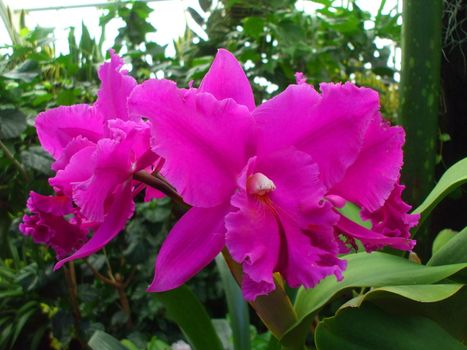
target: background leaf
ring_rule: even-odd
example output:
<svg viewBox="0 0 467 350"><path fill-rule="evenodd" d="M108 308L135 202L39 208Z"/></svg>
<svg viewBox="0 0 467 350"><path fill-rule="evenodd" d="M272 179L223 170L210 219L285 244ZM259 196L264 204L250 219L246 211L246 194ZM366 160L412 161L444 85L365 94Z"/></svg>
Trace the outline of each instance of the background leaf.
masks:
<svg viewBox="0 0 467 350"><path fill-rule="evenodd" d="M467 182L467 158L464 158L450 167L443 175L433 189L420 206L415 209L412 213L419 213L421 217L418 228L427 217L438 203L452 191L463 184Z"/></svg>
<svg viewBox="0 0 467 350"><path fill-rule="evenodd" d="M203 350L207 349L214 350L223 350L222 344L216 333L209 317L205 309L190 289L186 285L170 291L155 294L156 298L163 303L167 310L167 317L173 321L181 328L187 339L191 344L194 350Z"/></svg>
<svg viewBox="0 0 467 350"><path fill-rule="evenodd" d="M458 233L453 237L435 253L427 263L427 265L435 266L451 264L462 263L467 263L467 227L462 231Z"/></svg>
<svg viewBox="0 0 467 350"><path fill-rule="evenodd" d="M401 257L378 252L374 252L370 254L366 253L351 254L344 257L348 263L343 280L339 283L332 275L324 279L313 289L299 289L294 307L297 313L298 319L297 324L286 332L280 341L284 344L295 343L297 338L305 339L309 327L317 311L334 297L349 288L362 287L382 287L396 285L429 284L443 280L467 268L467 264L462 264L438 266L426 266L413 263Z"/></svg>
<svg viewBox="0 0 467 350"><path fill-rule="evenodd" d="M438 350L442 349L459 350L466 350L465 346L458 341L432 320L421 316L397 316L388 314L377 307L368 304L360 308L348 308L339 312L336 316L320 322L315 332L315 341L318 349L325 350L345 349L350 350L372 350L376 349L385 350Z"/></svg>

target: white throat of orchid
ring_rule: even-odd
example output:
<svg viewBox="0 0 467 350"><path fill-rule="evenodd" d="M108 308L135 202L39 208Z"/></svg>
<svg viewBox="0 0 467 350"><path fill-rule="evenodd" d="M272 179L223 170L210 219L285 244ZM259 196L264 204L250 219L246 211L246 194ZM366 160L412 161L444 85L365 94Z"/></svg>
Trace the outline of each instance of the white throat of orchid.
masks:
<svg viewBox="0 0 467 350"><path fill-rule="evenodd" d="M247 180L247 190L248 194L253 195L263 196L268 193L274 191L276 187L273 181L263 174L258 172L249 176Z"/></svg>

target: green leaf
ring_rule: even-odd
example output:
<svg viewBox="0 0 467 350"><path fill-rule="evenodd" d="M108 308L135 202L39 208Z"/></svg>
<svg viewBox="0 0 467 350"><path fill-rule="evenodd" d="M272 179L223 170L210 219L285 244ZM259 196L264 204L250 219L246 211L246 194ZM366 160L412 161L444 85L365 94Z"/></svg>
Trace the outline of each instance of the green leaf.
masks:
<svg viewBox="0 0 467 350"><path fill-rule="evenodd" d="M324 279L313 289L299 289L294 307L296 311L298 319L297 323L285 333L281 340L284 345L297 343L297 339L305 339L307 332L316 312L334 297L349 288L364 287L381 287L401 285L424 284L431 284L445 279L467 268L467 264L461 264L442 266L426 266L413 263L401 257L378 252L374 252L370 254L366 253L351 254L344 257L348 263L343 280L339 283L332 275Z"/></svg>
<svg viewBox="0 0 467 350"><path fill-rule="evenodd" d="M38 62L34 60L28 59L12 70L8 72L3 73L2 76L9 79L20 80L26 82L31 82L35 77L39 75L40 71Z"/></svg>
<svg viewBox="0 0 467 350"><path fill-rule="evenodd" d="M439 181L420 206L413 211L413 213L417 213L421 215L419 226L423 222L438 203L451 192L458 187L467 182L467 158L465 158L450 167L442 176Z"/></svg>
<svg viewBox="0 0 467 350"><path fill-rule="evenodd" d="M422 285L405 285L381 287L372 289L367 293L357 298L355 302L350 305L355 306L360 306L364 300L380 299L389 294L393 294L408 299L421 303L432 303L444 300L452 296L461 290L465 286L462 284L426 284Z"/></svg>
<svg viewBox="0 0 467 350"><path fill-rule="evenodd" d="M452 238L457 234L457 232L453 230L449 229L445 229L441 231L440 231L433 242L432 247L432 255L433 255L438 251Z"/></svg>
<svg viewBox="0 0 467 350"><path fill-rule="evenodd" d="M26 115L19 110L6 108L8 109L0 109L0 138L5 139L12 138L20 136L22 132L26 129L27 124L26 121Z"/></svg>
<svg viewBox="0 0 467 350"><path fill-rule="evenodd" d="M212 5L212 0L199 0L199 4L203 11L205 12L209 11Z"/></svg>
<svg viewBox="0 0 467 350"><path fill-rule="evenodd" d="M242 293L237 283L233 277L224 259L220 254L216 258L216 262L221 278L226 297L230 318L230 323L233 335L234 346L235 350L248 350L251 348L250 339L250 326L248 306L245 301Z"/></svg>
<svg viewBox="0 0 467 350"><path fill-rule="evenodd" d="M318 350L333 350L337 349L356 350L371 350L375 349L384 350L437 350L442 349L463 350L467 348L448 333L435 322L428 318L420 316L398 316L389 314L374 306L367 304L360 308L348 308L341 311L335 316L320 322L315 333L315 342Z"/></svg>
<svg viewBox="0 0 467 350"><path fill-rule="evenodd" d="M259 17L248 17L244 19L243 24L243 28L246 34L254 38L259 38L263 32L265 23L264 19L263 19Z"/></svg>
<svg viewBox="0 0 467 350"><path fill-rule="evenodd" d="M426 265L436 266L460 263L467 263L467 227L462 230L453 237L444 245L437 251L436 251Z"/></svg>
<svg viewBox="0 0 467 350"><path fill-rule="evenodd" d="M205 309L190 289L186 285L173 290L165 292L157 293L156 296L164 305L167 310L167 317L176 323L181 329L192 346L194 350L203 350L207 349L214 350L223 350L222 344L214 329L211 321Z"/></svg>
<svg viewBox="0 0 467 350"><path fill-rule="evenodd" d="M51 174L51 166L52 158L39 146L33 146L28 149L22 152L21 153L21 161L28 169L32 169L40 172L46 175Z"/></svg>
<svg viewBox="0 0 467 350"><path fill-rule="evenodd" d="M88 343L89 347L93 350L128 350L128 348L123 345L119 340L108 334L102 331L97 330L90 339Z"/></svg>

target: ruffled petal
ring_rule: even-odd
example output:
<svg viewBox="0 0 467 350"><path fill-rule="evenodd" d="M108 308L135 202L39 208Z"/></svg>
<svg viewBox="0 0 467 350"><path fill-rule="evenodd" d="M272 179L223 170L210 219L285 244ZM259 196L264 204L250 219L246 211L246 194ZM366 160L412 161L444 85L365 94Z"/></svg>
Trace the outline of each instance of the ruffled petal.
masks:
<svg viewBox="0 0 467 350"><path fill-rule="evenodd" d="M271 292L275 289L273 274L278 263L279 258L280 240L278 224L270 208L257 200L248 196L245 188L241 188L232 196L231 204L239 210L229 213L226 217L226 244L231 255L236 262L242 264L244 276L242 283L243 294L246 300L254 300L257 296L267 294ZM250 167L253 160L250 160Z"/></svg>
<svg viewBox="0 0 467 350"><path fill-rule="evenodd" d="M359 88L349 83L343 84L321 84L321 96L309 85L303 83L298 85L291 85L282 93L258 107L253 114L259 125L258 155L293 146L311 155L313 159L319 166L321 180L328 188L342 179L346 170L355 160L360 150L366 130L373 116L379 109L378 95L375 91L365 88Z"/></svg>
<svg viewBox="0 0 467 350"><path fill-rule="evenodd" d="M85 181L73 184L73 199L80 208L83 215L91 221L100 222L104 220L106 200L112 194L116 187L129 179L131 175L131 162L128 145L111 139L103 139L98 142L96 150L93 155L95 166L92 176Z"/></svg>
<svg viewBox="0 0 467 350"><path fill-rule="evenodd" d="M120 231L124 229L126 223L133 213L134 205L132 198L131 185L131 181L129 181L121 186L117 192L103 223L99 227L89 240L79 249L73 254L57 263L54 268L56 270L63 266L67 262L86 257L96 252L101 249L117 235Z"/></svg>
<svg viewBox="0 0 467 350"><path fill-rule="evenodd" d="M98 76L101 81L101 85L98 93L98 97L93 107L101 113L105 120L116 119L128 120L129 118L127 103L127 100L132 90L137 84L135 80L130 76L126 70L120 70L124 63L123 59L118 56L113 50L110 50L110 54L111 60L101 65L98 71Z"/></svg>
<svg viewBox="0 0 467 350"><path fill-rule="evenodd" d="M337 215L332 213L331 206L327 203L321 208L315 208L314 221L309 214L308 219L313 223L306 227L300 227L288 217L283 215L279 218L286 236L286 246L282 247L285 257L278 268L286 280L289 286L295 288L302 286L306 288L312 288L318 284L321 280L329 275L334 275L338 280L342 280L343 276L342 274L346 267L346 261L338 258L339 248L334 236L333 225L336 221Z"/></svg>
<svg viewBox="0 0 467 350"><path fill-rule="evenodd" d="M77 136L77 137L71 140L63 149L56 161L52 164L51 168L55 171L64 170L69 163L71 158L79 151L87 147L96 145L90 141L86 138L81 136Z"/></svg>
<svg viewBox="0 0 467 350"><path fill-rule="evenodd" d="M410 229L418 224L420 216L419 214L407 214L412 207L402 200L402 193L405 187L397 183L394 189L384 205L384 206L373 212L363 209L361 215L364 220L371 220L372 224L372 231L378 232L388 237L400 237L408 239L410 238ZM369 249L377 249L370 245Z"/></svg>
<svg viewBox="0 0 467 350"><path fill-rule="evenodd" d="M257 296L269 293L274 290L273 272L281 272L290 285L296 287L301 286L312 287L327 275L334 274L340 279L346 263L337 258L339 248L334 236L334 226L339 218L332 208L331 204L323 199L326 189L320 180L318 167L307 153L290 148L264 156L251 158L238 181L238 188L231 201L232 206L239 209L226 217L227 239L227 246L234 260L242 264L245 278L242 283L243 294L247 300L254 300ZM255 187L251 185L255 179L269 186L258 187L260 191L254 191Z"/></svg>
<svg viewBox="0 0 467 350"><path fill-rule="evenodd" d="M80 105L63 106L48 110L39 114L35 121L38 137L43 148L47 151L55 158L59 158L63 150L71 140L78 136L84 137L90 141L96 143L102 137L104 130L102 116L97 113L89 105L79 104Z"/></svg>
<svg viewBox="0 0 467 350"><path fill-rule="evenodd" d="M251 151L250 145L254 122L248 110L231 99L218 101L210 94L187 90L178 89L173 82L165 80L149 80L136 88L130 98L129 104L132 112L150 118L152 122L153 138L153 151L166 159L162 172L167 179L177 190L188 204L199 207L213 207L227 201L234 190L236 177L241 171Z"/></svg>
<svg viewBox="0 0 467 350"><path fill-rule="evenodd" d="M170 232L163 244L157 258L155 266L155 275L151 284L147 290L151 292L157 292L166 291L180 286L211 262L215 257L224 247L225 237L224 217L229 209L229 205L223 205L211 208L192 208L177 222Z"/></svg>
<svg viewBox="0 0 467 350"><path fill-rule="evenodd" d="M384 121L379 115L376 115L366 133L362 149L354 163L348 169L344 177L331 191L333 193L343 197L348 200L369 211L374 211L381 207L389 196L400 176L400 170L403 163L403 153L402 148L405 138L404 130L400 127L392 127Z"/></svg>
<svg viewBox="0 0 467 350"><path fill-rule="evenodd" d="M385 245L396 249L405 250L412 250L416 243L415 241L410 239L407 237L394 237L388 236L382 233L371 230L359 225L358 224L343 216L341 216L339 221L336 226L343 235L352 240L356 239L361 241L367 251L371 251L383 248Z"/></svg>
<svg viewBox="0 0 467 350"><path fill-rule="evenodd" d="M253 92L250 84L240 64L231 52L224 49L219 49L217 54L207 74L203 79L199 88L199 92L207 92L212 94L219 100L230 98L234 99L239 104L246 105L251 112L255 109L255 104Z"/></svg>
<svg viewBox="0 0 467 350"><path fill-rule="evenodd" d="M75 153L70 159L64 169L57 171L55 177L49 179L49 184L58 192L63 193L71 197L73 192L73 186L79 182L85 181L91 177L94 171L96 164L94 154L96 150L96 145L93 144L83 148Z"/></svg>
<svg viewBox="0 0 467 350"><path fill-rule="evenodd" d="M31 191L28 198L27 203L27 208L32 212L38 211L55 215L57 216L61 216L69 214L73 211L73 207L71 199L69 197L61 195L55 196L45 196L32 191Z"/></svg>
<svg viewBox="0 0 467 350"><path fill-rule="evenodd" d="M269 194L279 227L279 231L282 236L280 252L281 256L275 270L282 274L290 286L295 288L303 285L308 288L315 286L321 279L331 274L335 275L337 279L342 279L342 272L345 268L345 262L337 258L339 248L334 236L334 226L338 220L338 216L332 209L332 205L323 199L327 191L321 181L318 167L309 155L292 147L258 158L255 170L263 173L274 182L276 189Z"/></svg>
<svg viewBox="0 0 467 350"><path fill-rule="evenodd" d="M71 253L83 245L86 239L87 230L81 227L79 220L71 221L76 218L65 219L63 215L71 216L75 212L70 199L64 196L44 196L31 191L27 204L30 214L24 216L22 222L19 226L20 232L27 236L31 236L34 242L47 245L55 251L58 259L59 259Z"/></svg>

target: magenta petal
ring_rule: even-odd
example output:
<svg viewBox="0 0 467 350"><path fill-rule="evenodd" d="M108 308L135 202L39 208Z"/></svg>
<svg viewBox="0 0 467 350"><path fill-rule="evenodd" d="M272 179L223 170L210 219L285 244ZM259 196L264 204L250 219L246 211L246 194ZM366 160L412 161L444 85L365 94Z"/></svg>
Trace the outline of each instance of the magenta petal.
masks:
<svg viewBox="0 0 467 350"><path fill-rule="evenodd" d="M359 225L345 217L341 216L337 226L341 233L345 236L351 239L357 239L361 241L367 251L371 251L385 247L383 246L388 246L396 249L405 250L411 250L415 246L416 242L406 237L393 237L371 230Z"/></svg>
<svg viewBox="0 0 467 350"><path fill-rule="evenodd" d="M101 80L101 86L98 92L98 97L94 105L94 106L103 116L105 120L116 119L129 120L127 100L132 90L137 84L135 80L125 71L120 69L124 63L123 59L118 56L113 50L110 50L111 61L101 65L98 72L99 79Z"/></svg>
<svg viewBox="0 0 467 350"><path fill-rule="evenodd" d="M31 191L28 198L27 203L27 207L31 212L38 211L59 216L70 214L73 210L72 202L70 198L66 196L45 196L32 191Z"/></svg>
<svg viewBox="0 0 467 350"><path fill-rule="evenodd" d="M67 262L86 257L96 252L102 248L117 235L120 231L124 229L126 223L133 213L134 207L131 190L131 181L129 181L121 187L116 195L108 212L103 223L99 227L90 239L78 250L73 254L57 263L54 268L56 270L63 266Z"/></svg>
<svg viewBox="0 0 467 350"><path fill-rule="evenodd" d="M219 100L230 98L234 99L238 103L247 106L250 111L255 110L255 103L252 89L247 77L244 72L241 66L232 53L224 49L219 49L217 54L208 72L202 81L199 90L201 92L207 92L212 94Z"/></svg>
<svg viewBox="0 0 467 350"><path fill-rule="evenodd" d="M75 153L69 160L64 169L58 170L55 177L49 179L49 184L57 191L65 194L72 197L73 186L75 183L84 181L90 178L94 171L95 163L94 154L96 150L96 145L92 145L83 148Z"/></svg>
<svg viewBox="0 0 467 350"><path fill-rule="evenodd" d="M286 246L281 249L286 250L285 257L281 262L279 270L283 275L290 287L297 288L303 285L306 288L312 288L318 284L321 280L329 275L334 274L339 281L343 278L342 274L346 267L346 261L338 259L339 247L334 237L333 226L336 220L336 216L332 212L330 204L329 207L317 208L315 215L315 220L309 220L315 223L307 228L301 228L296 223L284 216L281 216L281 220L282 226L287 238Z"/></svg>
<svg viewBox="0 0 467 350"><path fill-rule="evenodd" d="M254 115L260 127L260 133L258 144L259 154L266 154L276 150L292 146L311 155L314 161L318 164L322 181L328 188L342 179L346 170L355 160L362 145L364 134L373 116L378 110L379 106L377 93L370 89L357 87L349 83L343 84L321 84L321 96L309 84L291 85L282 93L258 107L255 111Z"/></svg>
<svg viewBox="0 0 467 350"><path fill-rule="evenodd" d="M219 102L210 94L187 90L178 89L173 82L166 80L149 80L136 88L129 100L131 112L151 118L154 141L153 151L165 158L163 174L189 204L199 207L210 207L219 205L228 200L235 187L236 176L240 173L248 157L254 121L246 107L239 105L230 98Z"/></svg>
<svg viewBox="0 0 467 350"><path fill-rule="evenodd" d="M78 136L83 137L94 143L98 141L103 136L103 121L101 116L96 113L89 105L80 104L71 106L62 106L40 113L35 120L35 124L40 143L44 149L57 159L61 154L63 150L71 140Z"/></svg>
<svg viewBox="0 0 467 350"><path fill-rule="evenodd" d="M129 149L125 143L120 143L110 139L102 139L98 142L96 150L93 156L96 166L92 176L85 181L79 183L75 183L73 187L73 199L80 208L83 215L91 221L102 222L104 218L106 201L113 192L116 187L128 180L131 174L131 167Z"/></svg>
<svg viewBox="0 0 467 350"><path fill-rule="evenodd" d="M378 115L376 115L367 131L361 151L354 163L350 166L341 182L331 189L332 193L343 197L348 200L369 211L373 211L381 207L390 194L399 178L400 174L400 170L403 163L403 156L402 147L404 143L405 136L404 131L401 127L392 127L387 123Z"/></svg>
<svg viewBox="0 0 467 350"><path fill-rule="evenodd" d="M410 229L418 224L420 216L419 214L408 214L411 207L403 201L401 197L404 186L397 183L389 198L385 202L384 206L373 212L363 209L361 213L363 220L371 220L372 224L372 231L378 232L389 237L395 237L410 238Z"/></svg>
<svg viewBox="0 0 467 350"><path fill-rule="evenodd" d="M224 248L225 236L224 218L229 206L224 204L219 206L211 208L192 208L176 223L165 240L157 257L155 268L155 276L147 291L156 292L166 291L180 286L206 266Z"/></svg>
<svg viewBox="0 0 467 350"><path fill-rule="evenodd" d="M234 260L241 264L243 268L244 276L242 283L243 294L246 300L254 300L257 296L267 294L275 289L273 274L279 259L280 239L278 224L270 208L253 198L249 198L244 190L238 190L232 198L232 205L240 209L234 212L229 213L226 217L226 227L227 231L226 242L228 249Z"/></svg>
<svg viewBox="0 0 467 350"><path fill-rule="evenodd" d="M78 152L84 148L95 145L94 143L85 138L81 136L77 136L77 137L71 140L63 149L59 156L56 160L51 166L53 170L57 171L65 169L68 164L73 156Z"/></svg>

